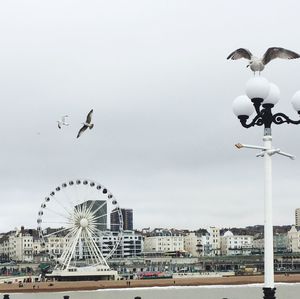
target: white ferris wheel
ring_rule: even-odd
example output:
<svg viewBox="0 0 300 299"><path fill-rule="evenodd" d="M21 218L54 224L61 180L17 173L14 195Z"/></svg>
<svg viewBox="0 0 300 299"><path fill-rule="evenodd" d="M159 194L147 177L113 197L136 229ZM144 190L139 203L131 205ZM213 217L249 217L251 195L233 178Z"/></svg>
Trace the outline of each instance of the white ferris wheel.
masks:
<svg viewBox="0 0 300 299"><path fill-rule="evenodd" d="M56 261L55 270L66 271L77 268L94 268L101 267L109 270L107 259L111 257L117 249L122 237L123 225L122 213L117 201L109 190L102 185L94 181L86 179L76 179L67 181L58 186L46 196L39 209L37 222L39 235L42 249L47 252L52 260ZM54 241L58 236L62 237L65 243L56 246ZM51 239L53 248L49 248Z"/></svg>

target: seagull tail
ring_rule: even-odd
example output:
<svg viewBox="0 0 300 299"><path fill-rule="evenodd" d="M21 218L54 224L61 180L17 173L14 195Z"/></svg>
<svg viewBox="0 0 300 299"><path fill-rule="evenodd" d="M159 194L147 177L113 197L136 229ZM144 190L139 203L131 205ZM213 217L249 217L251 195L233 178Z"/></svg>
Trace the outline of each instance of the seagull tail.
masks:
<svg viewBox="0 0 300 299"><path fill-rule="evenodd" d="M89 127L89 129L92 129L94 126L94 124L91 124Z"/></svg>

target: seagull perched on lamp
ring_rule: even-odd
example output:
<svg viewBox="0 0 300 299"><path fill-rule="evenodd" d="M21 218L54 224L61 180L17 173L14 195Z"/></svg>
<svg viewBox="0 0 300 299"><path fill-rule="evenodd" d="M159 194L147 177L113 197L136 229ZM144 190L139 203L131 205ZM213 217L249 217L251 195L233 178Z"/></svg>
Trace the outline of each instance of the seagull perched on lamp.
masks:
<svg viewBox="0 0 300 299"><path fill-rule="evenodd" d="M94 126L95 125L91 123L92 120L93 108L88 114L85 122L81 124L83 124L83 125L79 131L77 137L78 139L81 135L87 128L92 129Z"/></svg>
<svg viewBox="0 0 300 299"><path fill-rule="evenodd" d="M271 47L266 51L262 58L258 58L252 55L252 54L249 50L244 48L240 48L232 52L227 58L228 59L236 60L242 58L248 59L250 63L246 66L249 67L253 71L255 76L255 72L259 72L260 75L260 73L270 61L276 58L289 59L295 59L300 57L298 53L283 48L277 47Z"/></svg>

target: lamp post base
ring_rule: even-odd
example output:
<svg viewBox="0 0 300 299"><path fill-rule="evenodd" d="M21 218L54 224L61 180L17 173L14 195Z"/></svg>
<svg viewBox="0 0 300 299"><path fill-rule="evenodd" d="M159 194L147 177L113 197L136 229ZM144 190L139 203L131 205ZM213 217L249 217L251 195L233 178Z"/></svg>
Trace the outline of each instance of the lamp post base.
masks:
<svg viewBox="0 0 300 299"><path fill-rule="evenodd" d="M276 299L275 294L276 288L263 288L264 297L262 298L267 299Z"/></svg>

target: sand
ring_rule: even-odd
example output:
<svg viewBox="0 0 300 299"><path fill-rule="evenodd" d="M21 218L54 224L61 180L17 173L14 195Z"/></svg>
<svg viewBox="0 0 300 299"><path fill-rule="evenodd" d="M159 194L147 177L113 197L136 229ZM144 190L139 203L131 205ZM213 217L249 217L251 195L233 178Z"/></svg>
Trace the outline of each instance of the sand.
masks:
<svg viewBox="0 0 300 299"><path fill-rule="evenodd" d="M263 275L258 275L256 276L238 276L214 278L189 278L167 279L134 280L126 281L122 280L118 281L93 281L71 282L49 282L25 283L21 288L17 283L9 284L0 284L0 293L25 293L29 292L33 293L40 292L54 292L65 291L88 290L106 289L115 288L124 288L147 287L181 286L190 286L213 285L238 285L259 283L263 283ZM290 274L289 276L281 275L275 275L275 282L295 283L300 281L300 274Z"/></svg>

